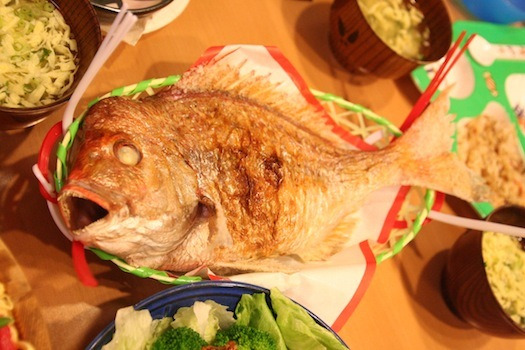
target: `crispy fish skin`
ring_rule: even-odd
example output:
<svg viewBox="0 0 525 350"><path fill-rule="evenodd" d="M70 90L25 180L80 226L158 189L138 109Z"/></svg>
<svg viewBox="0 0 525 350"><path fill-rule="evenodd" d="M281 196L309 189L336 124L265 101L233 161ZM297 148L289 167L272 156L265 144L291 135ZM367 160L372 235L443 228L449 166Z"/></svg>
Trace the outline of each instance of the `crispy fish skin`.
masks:
<svg viewBox="0 0 525 350"><path fill-rule="evenodd" d="M355 151L335 135L320 114L300 96L282 95L262 77L241 78L237 69L211 65L198 67L188 72L176 86L139 101L119 97L102 100L91 108L82 125L83 135L67 183L58 197L60 211L77 240L121 257L132 265L177 271L187 271L204 265L222 272L237 270L286 270L285 266L268 263L266 258L294 255L304 260L323 260L339 251L350 236L354 222L352 215L371 191L390 185L416 185L433 188L468 200L484 200L490 195L487 187L449 152L453 125L447 116L448 100L444 97L433 104L405 135L385 149L372 152ZM125 145L138 153L138 163L130 165L118 157L118 145Z"/></svg>

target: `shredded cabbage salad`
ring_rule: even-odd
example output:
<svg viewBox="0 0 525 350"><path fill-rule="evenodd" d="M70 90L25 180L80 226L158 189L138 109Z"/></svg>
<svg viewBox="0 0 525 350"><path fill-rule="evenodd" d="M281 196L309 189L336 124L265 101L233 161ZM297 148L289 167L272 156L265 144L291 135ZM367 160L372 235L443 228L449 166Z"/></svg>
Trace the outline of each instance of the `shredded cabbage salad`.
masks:
<svg viewBox="0 0 525 350"><path fill-rule="evenodd" d="M423 49L429 46L428 40L430 35L429 27L423 25L424 14L415 6L415 1L393 0L358 0L358 3L367 21L376 34L395 51L404 57L422 59L424 58Z"/></svg>
<svg viewBox="0 0 525 350"><path fill-rule="evenodd" d="M489 284L495 297L505 311L512 319L516 324L525 330L525 252L521 247L520 242L514 237L498 233L490 232L484 232L482 242L482 251L485 268Z"/></svg>
<svg viewBox="0 0 525 350"><path fill-rule="evenodd" d="M13 108L28 107L36 107L52 103L63 95L73 83L74 75L77 69L77 43L73 38L69 27L60 13L48 0L0 0L0 105Z"/></svg>

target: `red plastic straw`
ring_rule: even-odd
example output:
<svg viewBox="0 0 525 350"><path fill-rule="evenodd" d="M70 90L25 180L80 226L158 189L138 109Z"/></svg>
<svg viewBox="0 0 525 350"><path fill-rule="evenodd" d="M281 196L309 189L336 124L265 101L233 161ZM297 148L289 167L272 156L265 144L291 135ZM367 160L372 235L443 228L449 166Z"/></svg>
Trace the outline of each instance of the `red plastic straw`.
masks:
<svg viewBox="0 0 525 350"><path fill-rule="evenodd" d="M476 35L472 33L458 53L457 51L467 32L462 31L446 55L443 63L438 70L425 90L421 95L400 128L403 132L406 131L423 112L430 103L433 96L441 84L458 60L464 53ZM441 209L445 197L444 193L436 192L436 197L432 209L438 211ZM404 220L398 220L394 222L393 228L407 228L409 224ZM426 223L432 220L428 218L423 222Z"/></svg>
<svg viewBox="0 0 525 350"><path fill-rule="evenodd" d="M85 286L94 287L98 285L98 283L91 272L85 256L85 251L84 246L81 242L77 241L72 241L72 255L74 268L81 283L85 285Z"/></svg>
<svg viewBox="0 0 525 350"><path fill-rule="evenodd" d="M40 171L44 176L49 183L49 165L51 153L54 149L54 147L58 139L62 134L62 123L58 122L49 130L45 137L43 141L39 152L37 165ZM39 181L39 189L41 194L46 200L56 204L57 202L56 198L52 197Z"/></svg>
<svg viewBox="0 0 525 350"><path fill-rule="evenodd" d="M454 57L454 55L458 49L466 34L464 30L459 36L449 51L448 51L444 61L425 90L419 98L400 128L402 131L406 131L428 106L433 96L439 87L459 58L464 53L468 46L475 36L475 34L471 35L465 44Z"/></svg>

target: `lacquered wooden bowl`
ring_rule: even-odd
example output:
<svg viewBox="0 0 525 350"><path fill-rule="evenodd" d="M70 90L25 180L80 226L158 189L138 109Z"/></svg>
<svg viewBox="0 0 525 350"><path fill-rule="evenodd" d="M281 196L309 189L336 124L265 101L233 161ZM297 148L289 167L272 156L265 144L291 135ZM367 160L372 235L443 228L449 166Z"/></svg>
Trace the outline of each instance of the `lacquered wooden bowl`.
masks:
<svg viewBox="0 0 525 350"><path fill-rule="evenodd" d="M35 124L41 121L52 112L67 102L72 94L81 78L85 73L97 51L102 41L102 36L99 22L95 11L89 0L51 0L59 10L70 27L78 46L78 69L75 75L73 84L65 93L62 97L50 104L44 106L28 108L10 108L0 106L0 130L7 130L24 128Z"/></svg>
<svg viewBox="0 0 525 350"><path fill-rule="evenodd" d="M335 0L331 6L330 15L329 41L333 53L338 62L347 70L356 74L371 74L378 77L395 79L407 74L417 67L441 59L446 53L451 45L452 33L450 17L442 0L416 0L418 6L424 17L423 24L429 28L429 49L423 52L423 59L406 58L402 56L388 46L374 31L367 21L356 0Z"/></svg>
<svg viewBox="0 0 525 350"><path fill-rule="evenodd" d="M443 296L455 314L472 326L486 333L502 337L525 338L525 329L519 327L507 314L497 300L492 291L488 281L482 254L482 243L483 231L468 230L456 241L451 250L443 274ZM525 227L525 208L514 206L498 208L489 216L488 221Z"/></svg>

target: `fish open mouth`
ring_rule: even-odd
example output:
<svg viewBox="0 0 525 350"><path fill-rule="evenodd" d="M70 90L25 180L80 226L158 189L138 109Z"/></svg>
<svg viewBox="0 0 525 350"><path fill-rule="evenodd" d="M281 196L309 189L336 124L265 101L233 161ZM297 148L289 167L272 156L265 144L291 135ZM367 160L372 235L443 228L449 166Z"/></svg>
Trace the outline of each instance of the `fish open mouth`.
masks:
<svg viewBox="0 0 525 350"><path fill-rule="evenodd" d="M70 195L62 199L62 210L67 212L68 225L70 229L74 231L77 230L82 229L91 224L106 217L109 213L108 210L97 203L89 199Z"/></svg>

